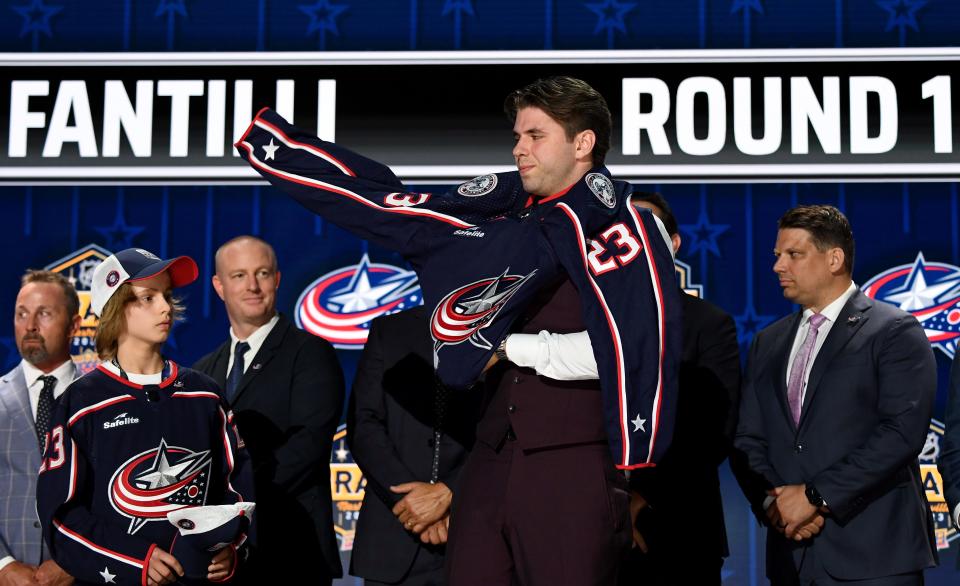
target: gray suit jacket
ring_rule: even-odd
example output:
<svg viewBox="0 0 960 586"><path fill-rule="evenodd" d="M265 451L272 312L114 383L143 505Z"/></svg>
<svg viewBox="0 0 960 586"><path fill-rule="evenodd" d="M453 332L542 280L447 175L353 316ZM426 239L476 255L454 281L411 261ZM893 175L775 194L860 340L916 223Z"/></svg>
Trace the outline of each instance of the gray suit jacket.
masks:
<svg viewBox="0 0 960 586"><path fill-rule="evenodd" d="M0 379L0 557L13 556L16 560L35 565L50 557L43 544L41 527L36 508L36 481L42 458L38 442L23 369L19 365Z"/></svg>
<svg viewBox="0 0 960 586"><path fill-rule="evenodd" d="M786 371L791 346L800 322L800 313L785 317L755 336L746 370L732 466L761 523L766 521L762 506L766 488L788 484L814 483L831 510L821 534L803 543L788 541L776 531L767 531L767 573L776 583L788 584L796 580L796 564L806 547L815 548L817 558L832 576L843 579L864 579L920 571L937 563L932 521L919 473L918 456L926 440L936 388L936 362L923 329L914 317L886 303L875 302L858 291L848 300L817 355L810 374L799 426L794 424L787 404Z"/></svg>

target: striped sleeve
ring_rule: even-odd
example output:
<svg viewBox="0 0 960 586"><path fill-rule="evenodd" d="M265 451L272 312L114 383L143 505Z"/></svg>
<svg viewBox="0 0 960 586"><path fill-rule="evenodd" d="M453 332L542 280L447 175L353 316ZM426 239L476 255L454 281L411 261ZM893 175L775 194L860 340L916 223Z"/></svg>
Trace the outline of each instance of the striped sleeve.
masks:
<svg viewBox="0 0 960 586"><path fill-rule="evenodd" d="M90 503L93 475L89 461L86 456L85 439L89 437L83 416L90 408L71 410L69 388L55 411L38 480L37 506L43 529L44 539L57 563L79 582L103 583L108 575L117 583L146 583L146 570L149 558L155 546L148 541L127 532L92 515L86 503Z"/></svg>
<svg viewBox="0 0 960 586"><path fill-rule="evenodd" d="M429 248L428 230L436 227L471 228L473 224L452 214L441 211L436 201L443 199L443 195L409 192L388 167L334 144L322 140L291 125L273 111L264 108L252 121L247 131L235 145L241 156L262 176L310 210L360 237L401 253L416 265L419 259Z"/></svg>

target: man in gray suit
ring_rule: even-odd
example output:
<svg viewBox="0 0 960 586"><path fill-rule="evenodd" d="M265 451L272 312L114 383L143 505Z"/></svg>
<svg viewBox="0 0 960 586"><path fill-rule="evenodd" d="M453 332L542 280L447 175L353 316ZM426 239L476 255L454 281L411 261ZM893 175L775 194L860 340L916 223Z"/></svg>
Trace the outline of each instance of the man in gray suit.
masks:
<svg viewBox="0 0 960 586"><path fill-rule="evenodd" d="M791 209L779 220L774 269L785 297L802 308L761 331L753 341L745 373L739 419L731 464L758 518L767 526L767 574L773 585L920 586L923 582L923 570L936 564L933 528L917 459L927 437L936 388L936 363L923 328L914 317L888 304L875 302L861 292L852 281L854 242L848 219L833 206L817 205Z"/></svg>
<svg viewBox="0 0 960 586"><path fill-rule="evenodd" d="M74 580L52 560L42 542L42 532L36 509L36 479L55 401L76 377L77 372L70 355L70 340L80 325L79 300L73 285L60 274L47 271L29 271L24 276L16 301L14 324L16 344L23 361L0 380L0 486L5 487L0 494L0 586L51 584L64 585Z"/></svg>

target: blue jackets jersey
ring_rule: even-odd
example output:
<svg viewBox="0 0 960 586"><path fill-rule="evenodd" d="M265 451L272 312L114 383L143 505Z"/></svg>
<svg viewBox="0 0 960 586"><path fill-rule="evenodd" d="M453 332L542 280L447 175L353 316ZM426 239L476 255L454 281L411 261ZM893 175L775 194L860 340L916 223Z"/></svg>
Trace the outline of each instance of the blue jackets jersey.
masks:
<svg viewBox="0 0 960 586"><path fill-rule="evenodd" d="M74 382L61 397L54 415L38 482L37 503L45 540L54 559L81 583L145 584L149 557L157 546L169 552L178 530L166 519L167 512L191 506L226 504L253 499L250 464L226 403L221 400L216 384L205 375L170 362L161 385L142 386L125 380L101 366Z"/></svg>
<svg viewBox="0 0 960 586"><path fill-rule="evenodd" d="M483 175L446 194L411 193L387 167L295 128L271 110L261 110L237 145L240 154L263 176L311 210L343 228L404 255L418 273L426 305L430 308L436 372L446 385L465 390L477 381L496 346L509 332L539 289L566 272L581 294L583 312L599 367L604 399L604 417L615 462L621 469L653 465L672 437L680 346L680 306L671 255L650 213L636 210L629 202L630 185L610 179L605 168L595 169L563 192L537 200L523 191L518 172Z"/></svg>

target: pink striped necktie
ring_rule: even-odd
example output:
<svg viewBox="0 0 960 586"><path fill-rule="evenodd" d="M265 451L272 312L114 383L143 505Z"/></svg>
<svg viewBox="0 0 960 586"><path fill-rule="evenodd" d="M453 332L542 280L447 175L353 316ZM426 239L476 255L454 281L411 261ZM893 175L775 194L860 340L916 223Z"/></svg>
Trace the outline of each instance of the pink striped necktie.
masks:
<svg viewBox="0 0 960 586"><path fill-rule="evenodd" d="M802 392L804 378L810 358L816 345L818 329L827 318L821 314L815 313L809 317L809 329L799 350L793 361L788 381L788 401L792 417L795 424L799 423L802 405Z"/></svg>

